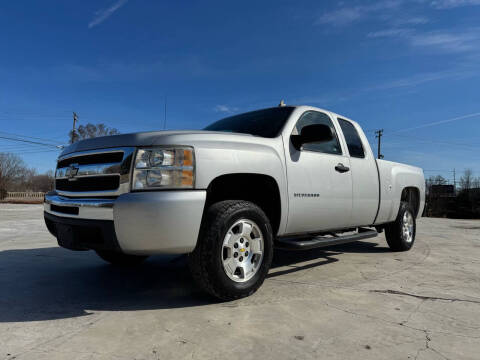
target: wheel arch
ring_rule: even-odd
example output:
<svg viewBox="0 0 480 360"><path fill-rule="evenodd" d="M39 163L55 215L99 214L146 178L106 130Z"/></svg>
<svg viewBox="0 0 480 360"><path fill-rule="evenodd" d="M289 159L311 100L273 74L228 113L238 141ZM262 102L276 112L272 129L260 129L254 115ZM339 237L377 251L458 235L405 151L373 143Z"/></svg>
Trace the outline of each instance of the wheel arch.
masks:
<svg viewBox="0 0 480 360"><path fill-rule="evenodd" d="M409 203L412 207L414 211L414 217L417 218L420 206L420 189L416 187L412 186L408 186L408 187L403 188L400 201Z"/></svg>
<svg viewBox="0 0 480 360"><path fill-rule="evenodd" d="M250 201L258 206L263 210L270 221L274 236L278 233L282 216L282 204L279 186L276 180L271 176L265 174L251 173L230 173L218 176L211 181L207 188L207 193L205 209L214 203L225 200L243 200Z"/></svg>

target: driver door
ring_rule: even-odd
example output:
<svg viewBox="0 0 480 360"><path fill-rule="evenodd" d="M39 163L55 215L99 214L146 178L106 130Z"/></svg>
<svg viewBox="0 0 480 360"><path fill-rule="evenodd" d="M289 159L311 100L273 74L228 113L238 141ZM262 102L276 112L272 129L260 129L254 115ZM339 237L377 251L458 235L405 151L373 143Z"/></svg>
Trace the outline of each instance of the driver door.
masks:
<svg viewBox="0 0 480 360"><path fill-rule="evenodd" d="M338 125L325 113L317 111L306 111L300 117L288 137L284 139L288 186L289 207L287 227L286 232L290 234L331 230L347 227L351 224L352 200L352 179L350 169L350 160L343 149L337 133ZM334 137L328 141L308 143L303 145L298 151L293 145L290 135L299 135L303 127L311 124L323 124L329 126Z"/></svg>

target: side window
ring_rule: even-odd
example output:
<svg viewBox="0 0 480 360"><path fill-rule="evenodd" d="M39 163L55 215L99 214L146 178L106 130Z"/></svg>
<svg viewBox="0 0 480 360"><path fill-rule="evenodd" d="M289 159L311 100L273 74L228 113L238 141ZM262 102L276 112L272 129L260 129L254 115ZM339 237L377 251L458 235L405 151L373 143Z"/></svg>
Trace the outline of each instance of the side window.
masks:
<svg viewBox="0 0 480 360"><path fill-rule="evenodd" d="M365 157L364 149L360 138L357 131L352 123L348 121L342 119L338 119L339 123L344 135L348 148L351 157L361 158Z"/></svg>
<svg viewBox="0 0 480 360"><path fill-rule="evenodd" d="M342 154L341 147L336 133L335 128L329 116L323 113L318 112L314 111L309 111L304 113L298 121L293 131L293 135L297 135L300 134L301 130L304 126L315 124L323 124L329 126L334 136L332 140L327 142L311 143L303 145L303 149L306 150L319 152L333 154Z"/></svg>

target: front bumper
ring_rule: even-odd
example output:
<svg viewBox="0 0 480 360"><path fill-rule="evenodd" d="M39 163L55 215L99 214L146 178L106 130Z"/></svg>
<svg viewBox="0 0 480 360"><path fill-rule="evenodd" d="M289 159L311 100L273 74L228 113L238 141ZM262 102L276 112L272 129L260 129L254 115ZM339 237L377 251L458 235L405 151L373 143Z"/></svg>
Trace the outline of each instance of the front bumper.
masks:
<svg viewBox="0 0 480 360"><path fill-rule="evenodd" d="M76 219L69 217L62 217L46 212L44 214L45 222L50 233L56 237L59 245L70 250L87 250L91 249L121 252L116 235L113 221L107 220Z"/></svg>
<svg viewBox="0 0 480 360"><path fill-rule="evenodd" d="M166 253L175 254L189 253L195 248L200 227L207 192L203 190L178 190L125 193L114 199L79 199L62 197L55 193L50 193L45 196L44 210L47 226L52 234L57 237L60 245L72 249L97 249L119 251L129 254L145 255ZM89 241L95 233L95 242Z"/></svg>

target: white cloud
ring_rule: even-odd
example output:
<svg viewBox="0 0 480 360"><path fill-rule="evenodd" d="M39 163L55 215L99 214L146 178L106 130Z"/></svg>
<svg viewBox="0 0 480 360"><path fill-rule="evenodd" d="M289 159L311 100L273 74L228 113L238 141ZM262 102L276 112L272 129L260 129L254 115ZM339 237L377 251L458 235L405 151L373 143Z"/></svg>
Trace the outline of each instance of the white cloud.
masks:
<svg viewBox="0 0 480 360"><path fill-rule="evenodd" d="M347 25L360 19L364 17L365 13L361 7L355 7L351 8L343 8L330 13L323 14L316 22L316 24L328 24L336 26L342 26Z"/></svg>
<svg viewBox="0 0 480 360"><path fill-rule="evenodd" d="M438 32L422 33L413 35L410 40L411 45L417 47L427 47L449 52L463 52L476 49L479 41L480 41L480 33L479 29L472 29L459 33L436 31Z"/></svg>
<svg viewBox="0 0 480 360"><path fill-rule="evenodd" d="M94 17L90 22L88 25L88 28L91 28L100 24L110 17L112 14L126 4L128 0L119 0L109 7L109 8L96 11Z"/></svg>
<svg viewBox="0 0 480 360"><path fill-rule="evenodd" d="M413 1L403 0L382 0L384 1L371 2L360 5L344 5L348 2L341 2L341 7L335 10L323 13L314 22L315 25L327 25L340 27L350 25L356 22L363 21L373 17L381 21L387 21L395 25L409 24L418 25L428 23L430 19L411 13L416 9L411 4L416 3L424 7L438 9L440 10L466 6L473 6L480 5L480 0L417 0ZM402 13L407 13L411 17L402 17ZM401 8L402 12L397 10Z"/></svg>
<svg viewBox="0 0 480 360"><path fill-rule="evenodd" d="M404 37L409 35L413 33L414 31L413 29L407 28L393 28L391 29L387 29L369 33L368 32L367 37L371 38L390 37Z"/></svg>
<svg viewBox="0 0 480 360"><path fill-rule="evenodd" d="M434 8L441 9L446 9L458 7L463 6L471 6L480 5L480 0L436 0L431 2L431 4Z"/></svg>
<svg viewBox="0 0 480 360"><path fill-rule="evenodd" d="M216 105L213 110L216 112L220 113L224 113L228 114L236 112L239 110L237 107L233 107L219 104L220 105Z"/></svg>
<svg viewBox="0 0 480 360"><path fill-rule="evenodd" d="M398 79L373 87L367 90L385 90L390 89L412 87L426 83L430 82L444 79L449 78L459 78L465 76L471 75L471 73L467 71L463 70L458 71L454 70L447 70L443 71L433 72L417 74L409 77Z"/></svg>
<svg viewBox="0 0 480 360"><path fill-rule="evenodd" d="M395 20L396 25L405 24L418 25L425 24L429 22L429 19L425 17L421 16L412 16L414 17L406 18L402 18Z"/></svg>
<svg viewBox="0 0 480 360"><path fill-rule="evenodd" d="M450 53L473 52L477 51L480 47L480 28L475 28L465 29L461 31L455 30L448 31L444 30L425 32L421 32L412 28L396 28L395 27L367 33L367 38L400 38L407 42L411 47L433 50Z"/></svg>
<svg viewBox="0 0 480 360"><path fill-rule="evenodd" d="M355 22L363 20L375 13L387 10L393 10L399 7L403 2L403 0L387 0L376 2L366 5L361 5L349 7L345 7L329 12L322 14L315 22L316 25L320 25L324 24L336 26L345 26Z"/></svg>

